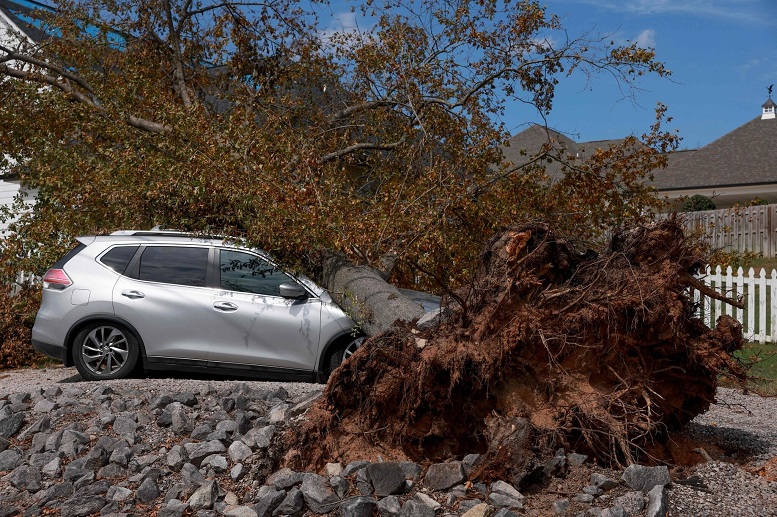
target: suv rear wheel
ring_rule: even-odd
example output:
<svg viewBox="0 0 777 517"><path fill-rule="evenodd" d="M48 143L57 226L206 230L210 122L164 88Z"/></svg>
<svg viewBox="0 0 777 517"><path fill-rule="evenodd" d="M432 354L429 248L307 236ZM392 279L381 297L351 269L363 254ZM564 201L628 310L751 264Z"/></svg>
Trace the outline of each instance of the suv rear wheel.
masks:
<svg viewBox="0 0 777 517"><path fill-rule="evenodd" d="M139 347L138 342L134 335L123 326L115 323L100 322L88 325L76 335L72 349L72 355L75 367L84 379L89 380L115 379L126 377L134 368L137 362L139 354Z"/></svg>

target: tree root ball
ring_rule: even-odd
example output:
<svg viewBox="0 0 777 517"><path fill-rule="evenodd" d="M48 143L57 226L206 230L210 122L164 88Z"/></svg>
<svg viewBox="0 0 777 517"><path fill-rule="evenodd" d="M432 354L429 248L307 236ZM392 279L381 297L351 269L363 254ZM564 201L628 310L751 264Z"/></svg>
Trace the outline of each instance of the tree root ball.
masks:
<svg viewBox="0 0 777 517"><path fill-rule="evenodd" d="M298 467L370 457L436 462L474 452L482 454L474 474L480 478L518 479L530 469L537 456L561 447L588 454L605 465L622 465L645 459L645 450L707 409L714 398L718 376L724 373L743 380L744 371L731 354L743 345L741 324L723 315L712 330L699 321L689 287L704 263L701 248L685 237L679 223L672 219L618 233L604 253L579 253L542 223L513 227L493 237L483 252L477 279L456 295L463 303L448 306L449 315L439 327L422 334L410 324L398 324L371 339L333 374L324 394L302 425L291 432L288 462Z"/></svg>

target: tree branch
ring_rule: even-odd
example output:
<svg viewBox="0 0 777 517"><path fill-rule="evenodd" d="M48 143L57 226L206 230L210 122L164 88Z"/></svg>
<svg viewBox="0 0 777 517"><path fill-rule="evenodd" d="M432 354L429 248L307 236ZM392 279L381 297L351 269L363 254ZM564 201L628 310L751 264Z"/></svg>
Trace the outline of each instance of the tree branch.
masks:
<svg viewBox="0 0 777 517"><path fill-rule="evenodd" d="M388 144L377 144L365 142L366 143L357 143L347 147L331 153L329 153L321 157L319 161L321 163L326 163L340 158L348 154L361 150L391 150L395 149L404 143L407 138L403 135L399 141Z"/></svg>

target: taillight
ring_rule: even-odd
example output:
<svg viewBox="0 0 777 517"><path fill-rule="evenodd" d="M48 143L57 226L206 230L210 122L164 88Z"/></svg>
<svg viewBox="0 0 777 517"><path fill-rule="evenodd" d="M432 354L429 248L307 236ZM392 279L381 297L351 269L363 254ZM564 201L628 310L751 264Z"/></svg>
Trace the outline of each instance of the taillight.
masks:
<svg viewBox="0 0 777 517"><path fill-rule="evenodd" d="M58 290L63 290L72 285L72 282L63 269L49 269L44 276L43 281L43 287Z"/></svg>

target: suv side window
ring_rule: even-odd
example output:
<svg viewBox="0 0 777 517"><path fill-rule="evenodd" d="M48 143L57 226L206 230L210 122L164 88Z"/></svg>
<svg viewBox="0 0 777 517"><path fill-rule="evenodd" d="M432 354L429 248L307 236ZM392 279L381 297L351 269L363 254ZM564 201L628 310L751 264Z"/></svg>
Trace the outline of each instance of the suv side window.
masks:
<svg viewBox="0 0 777 517"><path fill-rule="evenodd" d="M123 274L125 270L138 248L138 246L118 246L111 249L101 257L99 259L100 262L120 274Z"/></svg>
<svg viewBox="0 0 777 517"><path fill-rule="evenodd" d="M280 296L279 286L284 283L295 282L292 278L280 271L264 259L255 255L243 252L223 249L220 252L219 270L221 288L227 290L273 296Z"/></svg>
<svg viewBox="0 0 777 517"><path fill-rule="evenodd" d="M199 247L155 246L149 246L144 250L140 260L137 279L141 280L198 287L205 287L209 248Z"/></svg>

